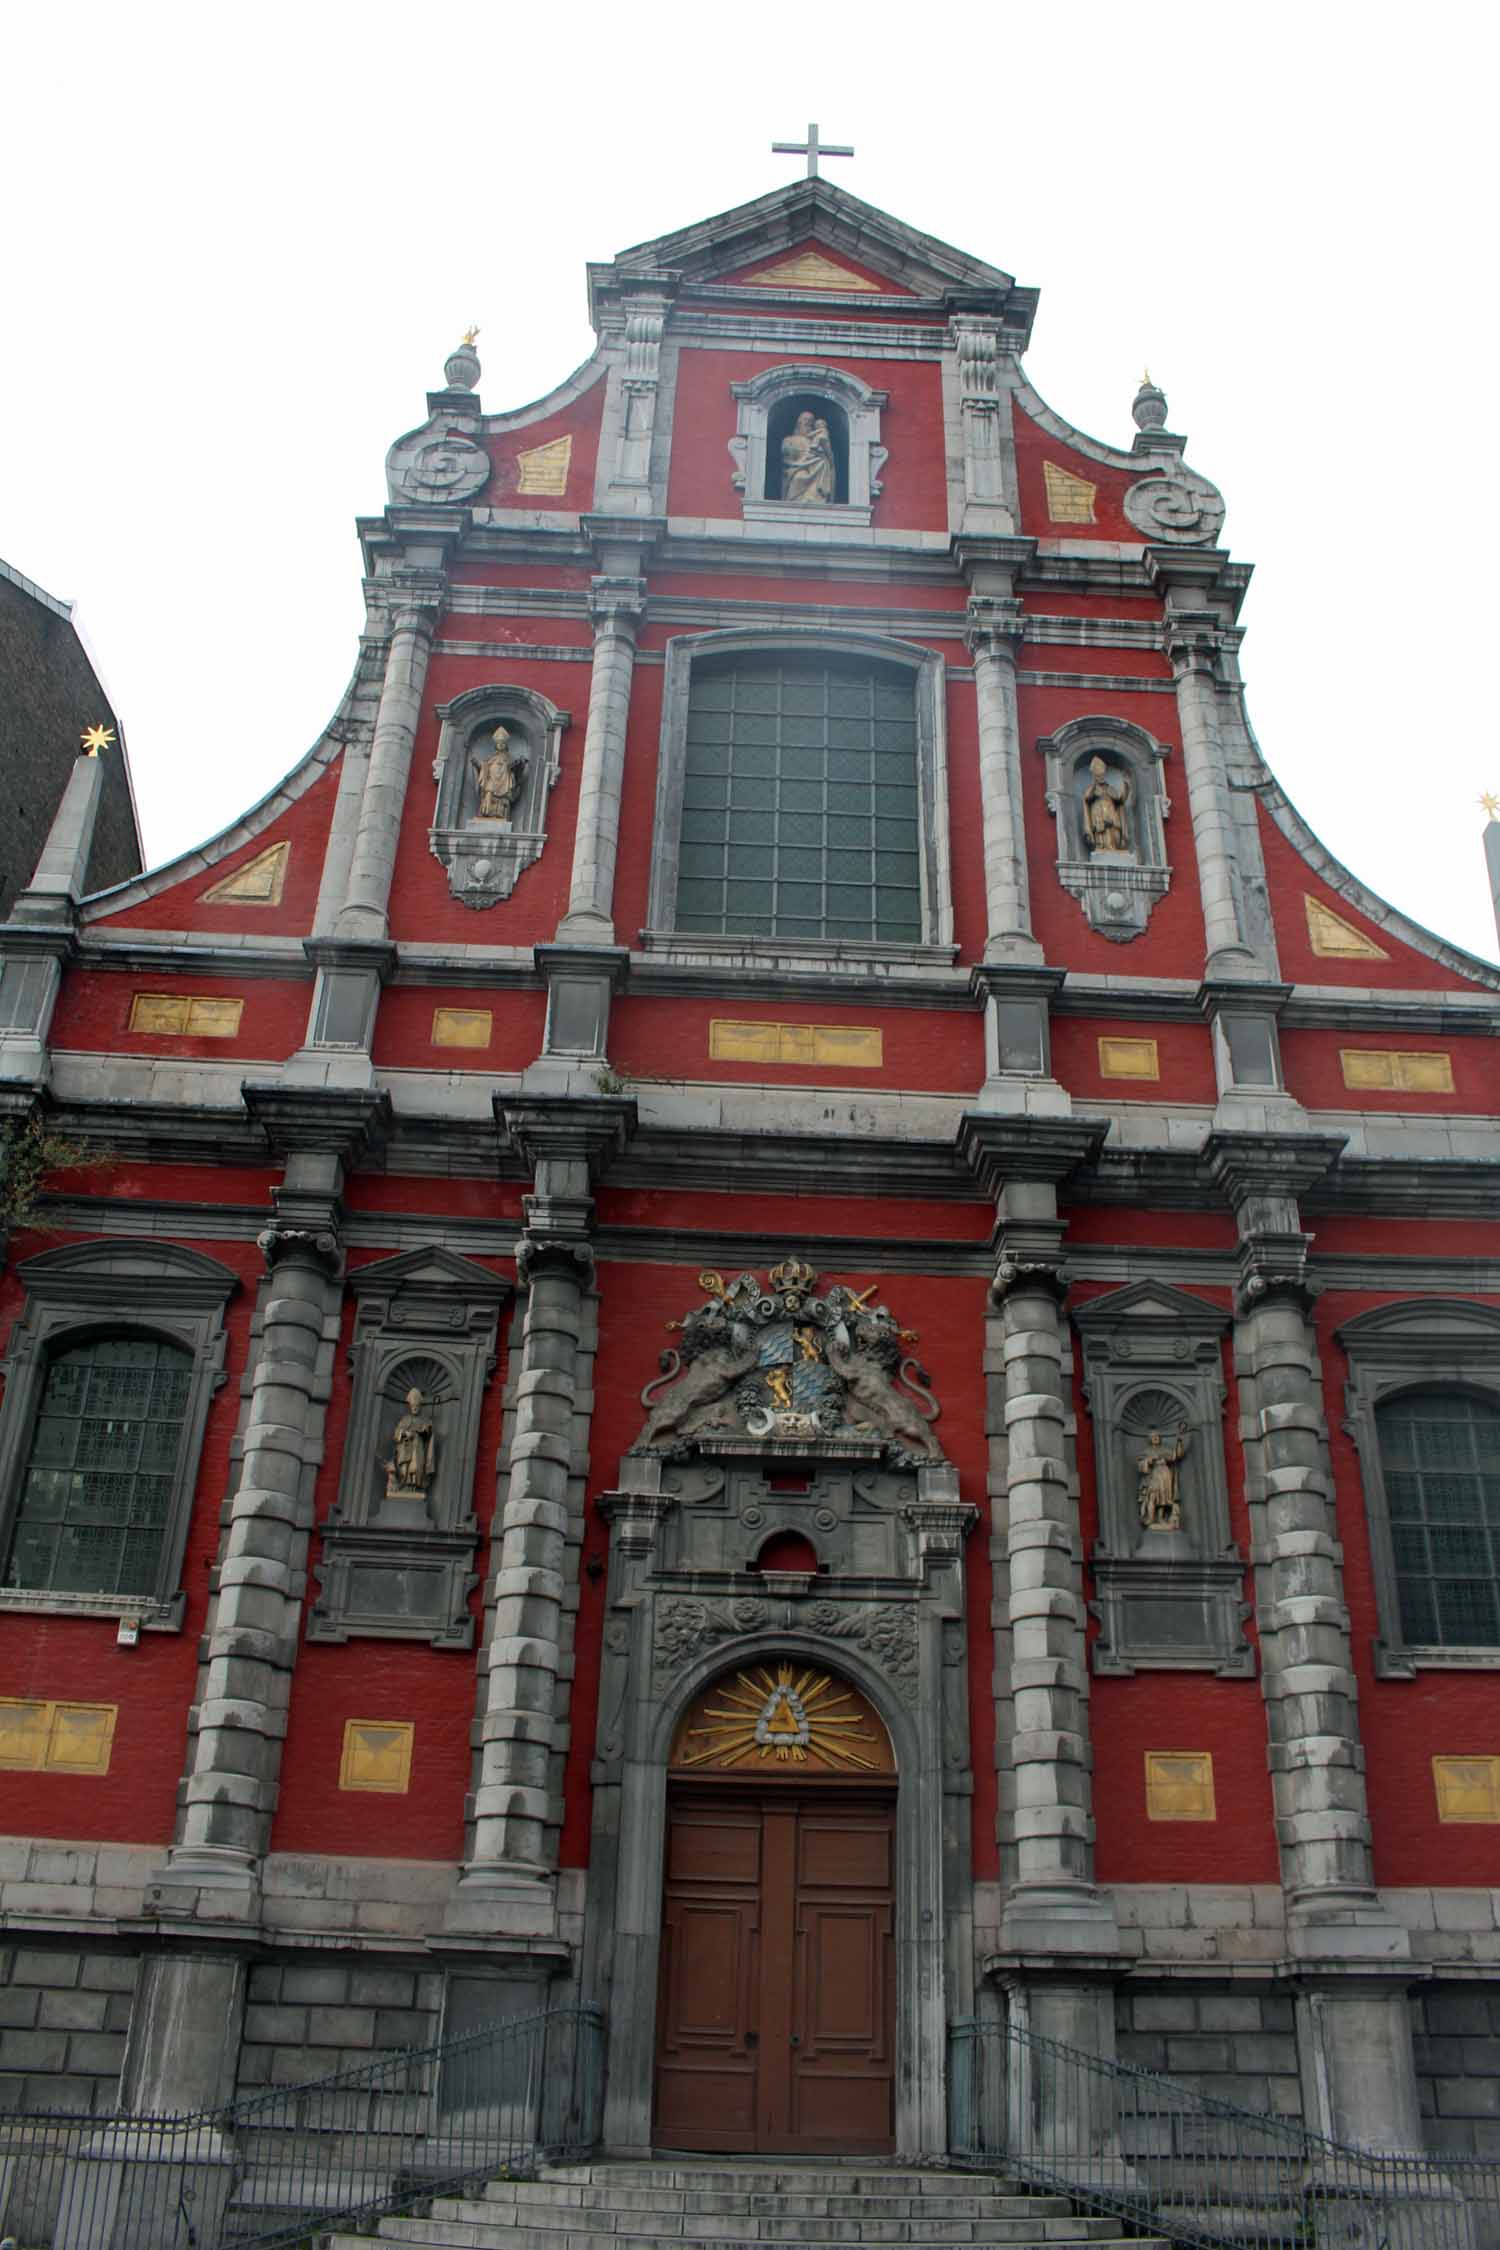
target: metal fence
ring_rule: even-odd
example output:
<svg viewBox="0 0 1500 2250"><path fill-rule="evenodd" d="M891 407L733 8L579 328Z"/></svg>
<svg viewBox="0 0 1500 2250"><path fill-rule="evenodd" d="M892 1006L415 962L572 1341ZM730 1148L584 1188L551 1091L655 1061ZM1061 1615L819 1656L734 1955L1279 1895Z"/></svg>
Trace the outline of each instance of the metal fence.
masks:
<svg viewBox="0 0 1500 2250"><path fill-rule="evenodd" d="M349 2227L500 2173L530 2173L542 2157L586 2154L599 2139L603 2081L603 2025L597 2010L571 2008L510 2019L425 2048L394 2053L364 2066L190 2115L86 2118L55 2115L0 2118L0 2236L14 2236L20 2250L268 2250L306 2243L324 2227Z"/></svg>
<svg viewBox="0 0 1500 2250"><path fill-rule="evenodd" d="M1500 2160L1350 2148L1311 2132L1296 2119L1251 2112L1152 2072L1104 2059L1034 2034L1026 2026L965 2022L951 2027L950 2096L955 2161L1005 2170L1031 2184L1065 2193L1081 2205L1193 2250L1500 2250Z"/></svg>

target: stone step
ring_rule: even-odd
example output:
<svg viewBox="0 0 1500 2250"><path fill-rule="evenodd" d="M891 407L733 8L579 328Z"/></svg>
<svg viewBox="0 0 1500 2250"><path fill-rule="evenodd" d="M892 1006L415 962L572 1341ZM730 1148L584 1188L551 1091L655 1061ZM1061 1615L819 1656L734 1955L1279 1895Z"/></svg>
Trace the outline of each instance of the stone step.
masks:
<svg viewBox="0 0 1500 2250"><path fill-rule="evenodd" d="M781 2199L769 2199L765 2211L730 2208L654 2212L636 2209L613 2212L548 2206L543 2203L519 2201L509 2206L458 2198L436 2198L432 2206L433 2217L474 2227L480 2233L498 2226L584 2232L604 2238L645 2236L673 2243L699 2237L746 2235L766 2241L969 2243L978 2235L993 2245L1010 2245L1012 2250L1090 2250L1113 2233L1111 2222L1049 2221L1044 2233L1017 2220L998 2220L980 2208L952 2209L953 2198L917 2205L915 2212L862 2209L836 2214L790 2210Z"/></svg>
<svg viewBox="0 0 1500 2250"><path fill-rule="evenodd" d="M721 2232L713 2221L694 2227L693 2232L668 2236L660 2232L609 2232L596 2229L509 2224L499 2213L485 2222L473 2223L440 2217L383 2219L374 2238L382 2242L415 2246L415 2250L660 2250L669 2241L691 2250L766 2250L766 2245L842 2245L854 2250L861 2244L899 2244L922 2250L924 2246L961 2244L987 2250L994 2240L981 2221L845 2222L833 2228L825 2222L779 2221L780 2232ZM1107 2250L1169 2250L1161 2239L1107 2237ZM370 2238L339 2233L327 2238L327 2250L367 2250Z"/></svg>
<svg viewBox="0 0 1500 2250"><path fill-rule="evenodd" d="M602 2184L524 2180L490 2182L481 2191L484 2202L518 2209L575 2209L585 2212L720 2213L737 2209L755 2215L897 2218L924 2213L958 2218L983 2216L1018 2230L1016 2239L1059 2239L1083 2231L1109 2232L1110 2221L1074 2221L1065 2198L986 2194L981 2184L972 2182L943 2194L774 2191L742 2183L720 2189L625 2185L613 2180Z"/></svg>
<svg viewBox="0 0 1500 2250"><path fill-rule="evenodd" d="M697 2189L719 2192L743 2188L762 2193L799 2192L851 2194L880 2193L922 2196L995 2191L1027 2203L1068 2210L1065 2198L1028 2196L1008 2175L908 2168L897 2165L883 2166L867 2158L848 2162L709 2157L698 2163L690 2159L621 2161L542 2167L539 2181L581 2185Z"/></svg>

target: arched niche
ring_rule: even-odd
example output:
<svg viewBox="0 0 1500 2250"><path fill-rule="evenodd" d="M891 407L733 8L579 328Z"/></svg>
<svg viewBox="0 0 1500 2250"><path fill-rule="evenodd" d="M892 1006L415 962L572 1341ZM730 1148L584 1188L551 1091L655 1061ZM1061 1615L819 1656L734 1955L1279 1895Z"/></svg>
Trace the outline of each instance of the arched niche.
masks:
<svg viewBox="0 0 1500 2250"><path fill-rule="evenodd" d="M869 525L887 453L880 441L881 412L890 398L841 368L800 363L768 370L747 381L730 385L737 410L736 434L730 442L734 488L742 494L745 519L784 524L789 520L810 520L851 528ZM781 498L782 443L804 410L827 422L836 468L835 496L829 503L801 504Z"/></svg>
<svg viewBox="0 0 1500 2250"><path fill-rule="evenodd" d="M1079 902L1091 926L1115 942L1126 942L1145 931L1155 902L1166 893L1172 877L1166 854L1165 825L1171 806L1163 784L1167 748L1141 728L1110 714L1074 719L1037 743L1047 767L1047 804L1056 822L1058 880Z"/></svg>
<svg viewBox="0 0 1500 2250"><path fill-rule="evenodd" d="M540 855L546 844L546 817L549 794L560 772L561 740L572 716L532 688L499 682L471 689L438 708L441 730L433 774L438 789L429 847L446 869L452 895L474 909L491 906L509 896L520 876Z"/></svg>

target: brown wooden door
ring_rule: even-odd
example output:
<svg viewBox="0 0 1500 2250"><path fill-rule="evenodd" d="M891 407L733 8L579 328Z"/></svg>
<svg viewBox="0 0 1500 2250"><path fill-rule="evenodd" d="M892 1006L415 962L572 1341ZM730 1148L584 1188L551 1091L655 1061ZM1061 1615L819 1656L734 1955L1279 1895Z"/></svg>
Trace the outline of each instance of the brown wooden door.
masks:
<svg viewBox="0 0 1500 2250"><path fill-rule="evenodd" d="M893 1925L894 1806L889 1796L807 1791L786 1783L753 1797L709 1784L674 1794L669 1822L658 2033L656 2136L661 2145L731 2151L881 2152L893 2147L894 1956Z"/></svg>

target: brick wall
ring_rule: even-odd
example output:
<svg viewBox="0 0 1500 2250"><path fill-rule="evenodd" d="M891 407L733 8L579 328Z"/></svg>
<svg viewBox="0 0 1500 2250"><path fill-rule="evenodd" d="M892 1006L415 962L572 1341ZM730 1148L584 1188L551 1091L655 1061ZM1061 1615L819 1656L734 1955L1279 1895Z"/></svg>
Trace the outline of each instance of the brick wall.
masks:
<svg viewBox="0 0 1500 2250"><path fill-rule="evenodd" d="M114 2109L139 1965L135 1956L115 1951L79 1950L34 1941L0 1948L0 2109L98 2114Z"/></svg>

